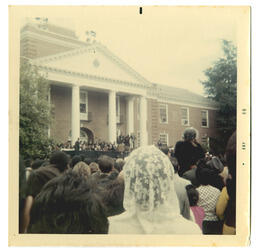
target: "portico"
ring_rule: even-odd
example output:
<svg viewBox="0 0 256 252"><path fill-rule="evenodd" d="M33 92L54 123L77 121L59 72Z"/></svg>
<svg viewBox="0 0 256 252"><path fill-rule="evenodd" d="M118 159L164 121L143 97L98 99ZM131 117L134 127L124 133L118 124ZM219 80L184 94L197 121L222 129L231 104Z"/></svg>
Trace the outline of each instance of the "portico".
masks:
<svg viewBox="0 0 256 252"><path fill-rule="evenodd" d="M117 135L121 128L122 134L132 134L136 135L135 128L140 134L140 145L144 145L148 144L147 120L147 81L134 72L121 62L114 58L102 47L96 44L94 48L96 53L92 56L97 58L98 64L92 67L93 61L91 52L92 48L81 48L68 52L33 60L33 63L38 66L43 73L47 72L47 78L53 83L57 82L60 87L62 85L71 88L71 98L70 133L70 138L73 145L80 136L80 127L86 127L94 133L95 137L104 130L104 140L113 143L117 141ZM98 100L94 101L90 100L90 96L94 93L100 94ZM139 123L134 119L138 109L140 110L140 118ZM139 97L139 108L134 106L134 100ZM102 74L111 72L111 78L102 75ZM121 100L121 107L122 113L120 113L120 98ZM91 70L91 73L85 72L85 70ZM92 121L97 119L97 123ZM136 122L139 125L135 127ZM93 119L90 119L92 115Z"/></svg>
<svg viewBox="0 0 256 252"><path fill-rule="evenodd" d="M116 142L117 138L117 123L124 123L125 134L134 134L134 113L136 113L134 103L135 98L138 95L117 92L114 90L102 90L103 94L107 95L108 100L107 111L105 118L107 118L108 134L107 141L112 143ZM72 104L71 131L71 135L72 145L80 136L80 131L81 123L83 119L88 117L88 110L92 111L89 102L86 113L81 113L80 108L80 87L73 84L72 89ZM147 145L147 130L146 126L147 116L147 102L145 96L140 96L140 104L141 118L139 123L139 127L141 134L141 140L140 138L141 145ZM124 97L125 105L124 103L125 108L124 113L117 115L117 99L118 95L120 97ZM93 117L97 117L97 111L93 110ZM82 89L86 90L84 86ZM97 90L98 93L101 90ZM121 116L123 116L121 121Z"/></svg>

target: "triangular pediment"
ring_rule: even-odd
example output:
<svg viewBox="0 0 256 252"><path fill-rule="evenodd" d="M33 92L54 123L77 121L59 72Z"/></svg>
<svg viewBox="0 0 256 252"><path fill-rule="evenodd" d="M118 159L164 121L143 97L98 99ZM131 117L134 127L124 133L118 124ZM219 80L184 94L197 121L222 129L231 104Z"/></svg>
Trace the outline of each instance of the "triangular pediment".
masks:
<svg viewBox="0 0 256 252"><path fill-rule="evenodd" d="M34 63L39 66L67 71L70 72L81 73L89 75L112 79L128 82L146 84L144 83L149 83L141 76L103 46L99 44L96 44L63 53L41 58L34 60Z"/></svg>

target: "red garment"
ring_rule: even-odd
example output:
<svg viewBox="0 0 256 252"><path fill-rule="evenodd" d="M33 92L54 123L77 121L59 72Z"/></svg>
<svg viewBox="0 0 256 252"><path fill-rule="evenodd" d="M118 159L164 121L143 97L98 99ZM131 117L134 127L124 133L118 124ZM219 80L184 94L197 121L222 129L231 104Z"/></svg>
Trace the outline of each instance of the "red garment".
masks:
<svg viewBox="0 0 256 252"><path fill-rule="evenodd" d="M198 224L202 231L202 223L205 215L204 210L202 207L196 206L191 206L190 208L192 211L194 215L196 223Z"/></svg>

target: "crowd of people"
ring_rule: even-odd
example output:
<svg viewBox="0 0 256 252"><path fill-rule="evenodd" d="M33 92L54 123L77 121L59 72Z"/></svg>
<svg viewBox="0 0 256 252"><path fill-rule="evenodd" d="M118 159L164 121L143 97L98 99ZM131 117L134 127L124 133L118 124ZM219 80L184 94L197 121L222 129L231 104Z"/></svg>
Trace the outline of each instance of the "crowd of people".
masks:
<svg viewBox="0 0 256 252"><path fill-rule="evenodd" d="M128 157L115 159L105 155L101 155L96 162L81 155L69 156L63 151L54 151L48 160L34 160L29 167L25 167L21 159L20 166L20 218L19 229L20 233L87 234L220 234L236 234L236 132L232 135L226 147L225 160L214 156L206 155L196 139L196 129L190 128L184 131L183 140L176 143L174 150L166 147L160 149L155 146L143 146L131 151Z"/></svg>
<svg viewBox="0 0 256 252"><path fill-rule="evenodd" d="M74 145L73 146L70 140L64 143L60 143L55 146L55 149L60 150L67 150L84 151L120 151L118 152L130 151L134 149L135 145L135 137L133 134L129 135L130 134L123 136L125 135L120 134L117 138L117 139L116 143L112 143L99 139L95 139L95 141L84 141L78 138Z"/></svg>

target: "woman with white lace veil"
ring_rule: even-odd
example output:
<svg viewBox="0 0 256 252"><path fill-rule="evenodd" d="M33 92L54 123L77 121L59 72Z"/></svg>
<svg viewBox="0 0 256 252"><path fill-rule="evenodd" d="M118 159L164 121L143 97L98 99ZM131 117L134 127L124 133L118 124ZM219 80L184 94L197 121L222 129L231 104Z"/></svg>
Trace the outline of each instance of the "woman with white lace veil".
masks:
<svg viewBox="0 0 256 252"><path fill-rule="evenodd" d="M109 219L109 233L112 234L194 234L201 234L201 231L197 224L187 220L180 215L179 204L175 191L173 182L174 170L172 165L167 156L154 146L144 146L133 151L128 158L123 168L125 185L124 200L123 204L124 206L125 212L117 216L111 217Z"/></svg>

